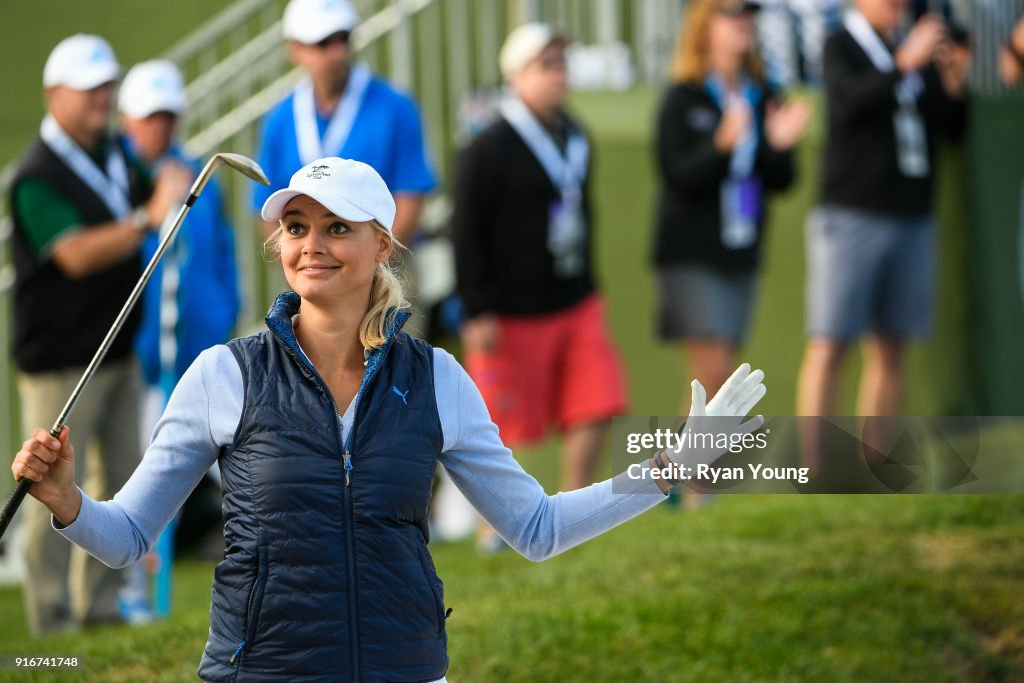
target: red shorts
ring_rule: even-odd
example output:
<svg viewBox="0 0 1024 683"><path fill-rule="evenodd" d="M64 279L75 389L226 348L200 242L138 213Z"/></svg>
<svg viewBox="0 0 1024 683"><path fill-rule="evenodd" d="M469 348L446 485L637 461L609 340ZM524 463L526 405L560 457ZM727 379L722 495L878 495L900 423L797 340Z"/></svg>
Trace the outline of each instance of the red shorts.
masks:
<svg viewBox="0 0 1024 683"><path fill-rule="evenodd" d="M607 329L604 303L596 294L567 309L555 313L532 316L499 316L499 336L496 348L490 351L468 353L465 360L467 370L479 389L506 445L528 444L542 439L552 424L562 431L576 425L622 414L627 407L623 365Z"/></svg>

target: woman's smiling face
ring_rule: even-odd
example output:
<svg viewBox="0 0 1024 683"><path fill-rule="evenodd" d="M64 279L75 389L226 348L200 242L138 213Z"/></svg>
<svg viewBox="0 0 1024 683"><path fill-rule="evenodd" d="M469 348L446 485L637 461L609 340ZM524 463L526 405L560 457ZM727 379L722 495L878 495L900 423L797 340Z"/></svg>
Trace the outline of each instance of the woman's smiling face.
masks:
<svg viewBox="0 0 1024 683"><path fill-rule="evenodd" d="M392 250L391 240L370 221L356 222L340 218L318 202L306 195L297 195L287 203L281 216L280 253L285 277L292 289L304 300L323 305L360 294L368 300L376 265L386 261ZM362 300L361 296L352 300Z"/></svg>

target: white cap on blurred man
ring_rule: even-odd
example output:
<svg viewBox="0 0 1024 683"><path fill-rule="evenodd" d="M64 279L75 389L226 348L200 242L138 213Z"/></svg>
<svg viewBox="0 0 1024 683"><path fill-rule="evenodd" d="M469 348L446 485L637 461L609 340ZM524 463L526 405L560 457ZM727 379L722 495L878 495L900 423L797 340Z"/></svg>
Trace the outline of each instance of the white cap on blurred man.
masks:
<svg viewBox="0 0 1024 683"><path fill-rule="evenodd" d="M503 77L508 78L516 74L529 63L536 58L550 45L557 42L568 43L568 39L562 34L548 24L540 22L531 22L519 26L508 35L499 53L499 64Z"/></svg>
<svg viewBox="0 0 1024 683"><path fill-rule="evenodd" d="M132 118L145 118L158 112L168 112L179 116L186 106L186 93L183 78L179 69L173 62L166 60L152 60L137 64L128 71L120 86L118 102L120 112Z"/></svg>
<svg viewBox="0 0 1024 683"><path fill-rule="evenodd" d="M396 209L394 199L385 182L371 166L355 160L331 157L314 160L291 176L288 188L275 191L263 205L261 212L262 218L267 221L275 221L280 219L286 204L295 196L307 195L341 218L356 222L375 220L391 233Z"/></svg>
<svg viewBox="0 0 1024 683"><path fill-rule="evenodd" d="M283 18L283 32L285 38L308 44L315 44L337 32L346 31L351 32L360 22L360 18L348 0L291 0L285 10Z"/></svg>
<svg viewBox="0 0 1024 683"><path fill-rule="evenodd" d="M110 44L100 36L85 34L76 34L61 41L51 52L44 67L43 82L44 87L62 86L81 91L86 91L116 80L120 72L120 68Z"/></svg>

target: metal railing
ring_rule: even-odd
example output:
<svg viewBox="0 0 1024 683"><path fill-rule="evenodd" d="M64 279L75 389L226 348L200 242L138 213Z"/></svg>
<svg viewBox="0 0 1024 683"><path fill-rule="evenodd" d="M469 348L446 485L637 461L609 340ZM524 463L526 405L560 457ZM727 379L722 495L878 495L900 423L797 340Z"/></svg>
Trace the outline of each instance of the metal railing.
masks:
<svg viewBox="0 0 1024 683"><path fill-rule="evenodd" d="M464 0L369 0L359 5L364 20L353 34L353 44L362 59L393 84L411 93L421 107L428 143L443 184L453 160L460 98L475 87L500 85L497 56L501 41L511 27L525 20L542 19L560 25L581 42L624 41L645 46L638 58L647 79L660 80L683 5L683 0L507 0L499 2ZM183 125L187 152L202 158L222 148L252 155L260 119L296 85L303 74L285 61L280 21L266 21L267 8L285 3L249 0L250 11L261 12L264 19L248 40L236 40L236 49L188 83L190 112ZM264 266L251 256L260 253L259 231L239 229L240 271L253 301L266 301ZM245 198L249 191L243 178L227 178L236 225L252 224L255 220ZM206 50L218 44L213 32L204 32ZM244 313L249 322L259 321L262 309ZM433 210L426 215L444 215L444 210ZM189 45L201 44L190 38Z"/></svg>

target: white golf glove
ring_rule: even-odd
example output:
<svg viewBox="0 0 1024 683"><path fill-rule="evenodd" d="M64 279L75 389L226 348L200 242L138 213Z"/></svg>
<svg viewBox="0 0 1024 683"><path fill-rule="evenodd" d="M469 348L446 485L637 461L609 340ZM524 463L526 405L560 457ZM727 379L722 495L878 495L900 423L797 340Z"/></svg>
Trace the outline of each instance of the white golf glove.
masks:
<svg viewBox="0 0 1024 683"><path fill-rule="evenodd" d="M765 374L760 370L751 371L749 363L743 363L723 385L710 403L706 403L706 391L697 379L692 380L692 401L690 413L685 426L686 432L715 434L719 443L724 434L726 442L755 431L763 425L764 419L760 414L743 423L743 419L766 394L766 387L762 382ZM710 464L726 453L727 449L694 446L683 441L681 447L665 452L672 461L692 468L699 464Z"/></svg>

